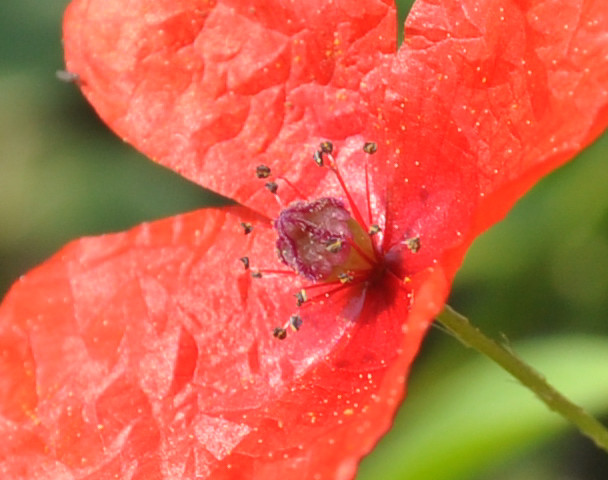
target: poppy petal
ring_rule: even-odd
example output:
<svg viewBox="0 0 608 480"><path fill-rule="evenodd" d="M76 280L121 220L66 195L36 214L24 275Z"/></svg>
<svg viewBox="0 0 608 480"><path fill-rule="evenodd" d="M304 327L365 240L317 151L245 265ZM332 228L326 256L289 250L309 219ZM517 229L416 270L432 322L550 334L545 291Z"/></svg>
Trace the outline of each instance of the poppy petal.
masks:
<svg viewBox="0 0 608 480"><path fill-rule="evenodd" d="M392 1L366 0L349 5L345 2L289 2L261 0L249 2L195 0L185 1L130 0L127 8L123 0L77 0L70 4L65 16L64 35L67 69L79 76L82 90L104 121L122 138L156 161L213 190L272 216L277 213L275 206L252 179L255 167L260 164L270 166L276 177L286 176L292 183L318 185L328 171L314 168L311 158L320 140L338 140L363 129L362 112L358 91L361 80L383 57L396 51L395 7ZM296 197L295 191L285 188L282 197L286 203ZM319 191L330 191L322 185Z"/></svg>
<svg viewBox="0 0 608 480"><path fill-rule="evenodd" d="M466 249L477 235L504 216L518 198L544 175L573 157L608 126L608 10L603 0L564 3L558 0L535 2L514 1L510 2L445 0L441 2L421 0L414 5L406 23L406 39L394 62L372 73L379 78L366 80L368 102L382 105L378 118L367 135L379 141L378 153L385 161L376 164L383 172L376 180L388 184L386 249L403 250L409 268L438 261L453 274L458 267ZM420 245L419 252L412 256L404 245L408 239L418 237Z"/></svg>
<svg viewBox="0 0 608 480"><path fill-rule="evenodd" d="M76 241L16 283L0 308L0 428L4 439L0 448L0 469L7 478L168 479L185 478L352 479L357 463L389 427L404 390L405 377L428 325L444 301L448 286L440 271L426 272L414 280L417 297L408 316L409 300L395 283L368 289L366 293L344 290L300 310L305 325L282 342L271 336L276 320L294 314L300 278L269 274L254 280L238 258L248 254L252 266L275 266L274 233L267 220L239 207L225 210L204 210L137 227L129 232ZM253 231L245 236L240 222L252 223Z"/></svg>

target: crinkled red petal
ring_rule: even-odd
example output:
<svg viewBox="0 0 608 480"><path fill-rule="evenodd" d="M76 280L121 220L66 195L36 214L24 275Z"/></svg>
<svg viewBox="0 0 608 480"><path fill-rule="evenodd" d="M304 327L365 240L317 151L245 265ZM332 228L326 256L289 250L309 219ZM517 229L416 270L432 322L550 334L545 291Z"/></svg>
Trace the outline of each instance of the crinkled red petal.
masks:
<svg viewBox="0 0 608 480"><path fill-rule="evenodd" d="M243 209L204 210L135 228L129 232L76 241L15 284L0 309L0 431L4 440L0 447L0 470L5 478L144 479L212 478L217 479L352 479L358 461L389 427L404 390L405 377L428 325L444 300L448 285L439 270L414 279L419 295L408 317L409 300L392 276L363 295L357 286L301 310L304 327L283 341L271 337L272 328L296 311L294 294L302 282L298 278L268 275L254 280L238 259L247 254L253 266L277 267L268 220ZM255 230L247 236L242 233L241 221L251 222Z"/></svg>
<svg viewBox="0 0 608 480"><path fill-rule="evenodd" d="M322 138L337 141L363 130L366 110L360 103L360 84L366 75L396 50L395 8L392 1L365 0L354 3L318 0L305 2L210 0L173 1L143 0L130 1L126 7L124 0L77 0L70 5L65 17L64 36L67 69L80 76L83 91L103 119L124 139L152 158L202 185L265 213L276 213L275 204L267 202L264 190L253 179L256 165L269 165L277 176L285 176L295 183L316 186L328 172L315 168L311 156ZM291 189L281 189L286 202L296 197ZM328 193L331 186L317 189Z"/></svg>
<svg viewBox="0 0 608 480"><path fill-rule="evenodd" d="M407 19L405 43L390 65L373 73L374 79L367 79L366 101L379 105L377 122L367 130L367 136L382 139L386 162L379 165L383 171L377 180L387 189L387 248L413 236L421 236L421 249L415 257L408 256L408 268L435 260L453 275L462 260L464 252L476 236L501 218L525 192L545 174L570 159L603 131L608 123L608 4L602 0L565 3L559 0L538 2L522 1L499 2L491 0L464 2L457 0L435 1L419 0Z"/></svg>

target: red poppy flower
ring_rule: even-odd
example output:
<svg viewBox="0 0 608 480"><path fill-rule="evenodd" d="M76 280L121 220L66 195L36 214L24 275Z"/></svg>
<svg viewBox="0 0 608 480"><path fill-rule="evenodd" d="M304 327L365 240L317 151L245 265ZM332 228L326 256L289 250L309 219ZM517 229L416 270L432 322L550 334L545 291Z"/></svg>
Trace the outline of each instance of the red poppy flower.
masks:
<svg viewBox="0 0 608 480"><path fill-rule="evenodd" d="M404 390L405 378L425 332L445 300L451 280L473 238L498 220L539 177L568 160L602 131L608 122L608 10L602 0L582 2L464 0L418 1L408 19L405 42L396 54L395 10L392 2L379 0L319 2L172 0L75 0L65 16L67 70L78 75L83 92L110 127L151 158L238 202L240 206L204 210L137 227L126 233L79 240L18 281L0 308L0 412L3 437L0 470L8 478L124 479L235 478L352 479L357 463L389 427ZM284 336L283 324L300 329L281 341L271 335ZM247 256L249 271L238 260Z"/></svg>

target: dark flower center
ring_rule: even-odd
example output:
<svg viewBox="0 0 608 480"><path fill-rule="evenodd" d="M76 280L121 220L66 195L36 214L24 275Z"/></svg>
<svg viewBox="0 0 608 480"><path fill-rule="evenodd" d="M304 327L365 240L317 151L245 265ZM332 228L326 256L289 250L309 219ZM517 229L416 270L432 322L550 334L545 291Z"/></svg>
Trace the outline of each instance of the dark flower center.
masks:
<svg viewBox="0 0 608 480"><path fill-rule="evenodd" d="M371 239L364 229L351 215L340 200L333 198L322 198L311 202L296 202L283 210L275 222L278 237L276 245L280 260L302 276L314 282L327 282L340 281L344 283L367 275L377 263Z"/></svg>

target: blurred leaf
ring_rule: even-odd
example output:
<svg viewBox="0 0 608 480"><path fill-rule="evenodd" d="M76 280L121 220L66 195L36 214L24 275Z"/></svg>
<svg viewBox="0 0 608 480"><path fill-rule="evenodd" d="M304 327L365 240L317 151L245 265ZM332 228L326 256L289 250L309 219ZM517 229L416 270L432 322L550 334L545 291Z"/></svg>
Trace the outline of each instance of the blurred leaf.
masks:
<svg viewBox="0 0 608 480"><path fill-rule="evenodd" d="M485 281L525 271L525 267L539 257L546 258L575 241L585 240L605 217L608 200L608 170L605 166L608 149L608 134L607 132L574 160L539 182L512 210L505 221L496 225L475 241L457 278L460 286L478 281Z"/></svg>
<svg viewBox="0 0 608 480"><path fill-rule="evenodd" d="M220 198L170 171L150 161L127 145L118 141L94 116L72 85L62 85L51 73L44 83L28 72L0 75L0 159L0 216L2 223L0 234L0 291L4 290L17 276L41 261L70 240L76 237L122 230L139 223L220 203ZM67 102L71 92L74 105L82 104L82 111Z"/></svg>
<svg viewBox="0 0 608 480"><path fill-rule="evenodd" d="M421 388L420 382L410 391L408 401L398 422L400 428L394 429L381 443L375 455L363 462L358 480L378 478L378 472L382 472L383 480L397 479L408 480L467 480L487 467L506 460L568 428L566 422L548 410L530 393L507 374L485 358L478 357L451 372L444 364L442 378L432 384L429 377L427 388ZM520 356L546 376L551 383L577 403L595 414L608 411L608 337L563 336L527 342L516 349ZM433 370L431 379L439 378Z"/></svg>

